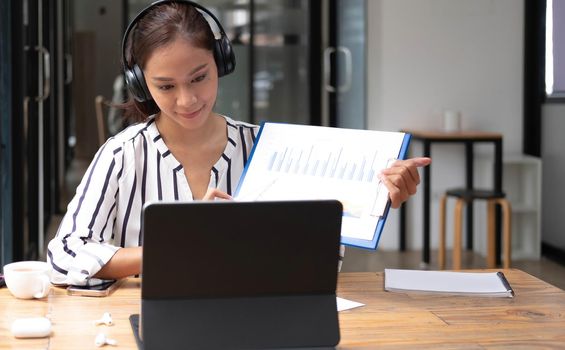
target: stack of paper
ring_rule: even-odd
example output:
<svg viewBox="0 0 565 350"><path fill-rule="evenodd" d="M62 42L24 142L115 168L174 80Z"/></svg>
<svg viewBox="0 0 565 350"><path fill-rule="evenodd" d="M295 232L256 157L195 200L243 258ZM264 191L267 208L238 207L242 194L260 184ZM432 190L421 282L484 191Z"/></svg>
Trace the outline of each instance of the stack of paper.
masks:
<svg viewBox="0 0 565 350"><path fill-rule="evenodd" d="M466 272L436 271L406 270L394 269L385 269L385 291L414 291L479 296L506 297L513 297L514 293L507 280L502 272L478 272L474 273Z"/></svg>

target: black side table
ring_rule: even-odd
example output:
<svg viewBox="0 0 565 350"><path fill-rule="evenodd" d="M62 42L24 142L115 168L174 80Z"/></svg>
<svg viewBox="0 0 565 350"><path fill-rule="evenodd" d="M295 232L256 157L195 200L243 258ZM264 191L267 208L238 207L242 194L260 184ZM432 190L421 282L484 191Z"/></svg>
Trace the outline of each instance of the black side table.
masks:
<svg viewBox="0 0 565 350"><path fill-rule="evenodd" d="M494 146L494 191L498 192L502 192L502 134L489 132L473 131L445 132L443 131L404 129L400 131L412 134L412 139L423 143L423 156L427 157L431 157L431 147L432 143L461 143L465 145L465 188L469 190L473 190L474 156L474 143L492 143ZM431 165L423 168L422 184L423 194L423 235L422 262L425 268L430 264L430 192ZM469 204L466 208L467 221L466 219L466 245L467 249L473 249L473 241L472 237L473 229L473 206ZM400 250L404 251L406 247L406 204L403 204L400 209ZM496 256L497 264L500 264L500 208L497 208L496 221ZM435 158L432 162L439 162Z"/></svg>

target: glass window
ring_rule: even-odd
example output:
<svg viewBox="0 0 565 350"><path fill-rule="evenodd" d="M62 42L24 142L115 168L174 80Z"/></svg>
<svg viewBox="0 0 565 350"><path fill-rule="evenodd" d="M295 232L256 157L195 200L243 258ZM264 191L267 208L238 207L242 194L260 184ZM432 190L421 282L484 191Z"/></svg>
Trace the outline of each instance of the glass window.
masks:
<svg viewBox="0 0 565 350"><path fill-rule="evenodd" d="M565 97L565 0L547 0L546 15L546 56L545 63L546 71L545 76L546 94L551 97Z"/></svg>

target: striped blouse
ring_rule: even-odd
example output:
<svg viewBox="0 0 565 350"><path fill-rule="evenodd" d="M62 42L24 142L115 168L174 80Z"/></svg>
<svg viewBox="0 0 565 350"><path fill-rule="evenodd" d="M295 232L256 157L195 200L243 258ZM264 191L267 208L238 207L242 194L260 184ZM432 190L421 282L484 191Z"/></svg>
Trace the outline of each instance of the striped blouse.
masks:
<svg viewBox="0 0 565 350"><path fill-rule="evenodd" d="M80 183L55 236L48 246L48 260L53 267L52 282L56 284L72 284L76 285L97 284L100 280L92 278L111 258L120 247L132 247L139 246L141 241L141 214L144 203L151 201L191 201L193 198L181 164L175 158L165 144L156 126L154 118L150 118L147 122L134 125L108 140L98 151ZM220 158L211 169L209 187L217 188L229 194L235 191L252 147L258 130L257 126L241 122L236 122L226 116L228 141L225 149Z"/></svg>

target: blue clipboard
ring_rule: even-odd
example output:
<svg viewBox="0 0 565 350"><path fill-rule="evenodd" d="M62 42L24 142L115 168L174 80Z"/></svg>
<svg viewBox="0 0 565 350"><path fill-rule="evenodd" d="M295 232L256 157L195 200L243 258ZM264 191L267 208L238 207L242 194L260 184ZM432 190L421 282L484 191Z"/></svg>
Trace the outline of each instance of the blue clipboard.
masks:
<svg viewBox="0 0 565 350"><path fill-rule="evenodd" d="M390 207L390 200L389 198L383 213L377 223L372 239L368 240L350 237L342 235L341 242L343 245L371 250L376 250L382 233L383 231ZM245 167L233 197L237 197L240 192L241 188L250 166L254 158L255 153L260 142L266 124L287 124L285 123L262 122L253 147L250 153L248 161ZM411 139L411 134L407 133L402 133L404 134L401 146L396 159L402 160L406 159L408 153L408 149Z"/></svg>

